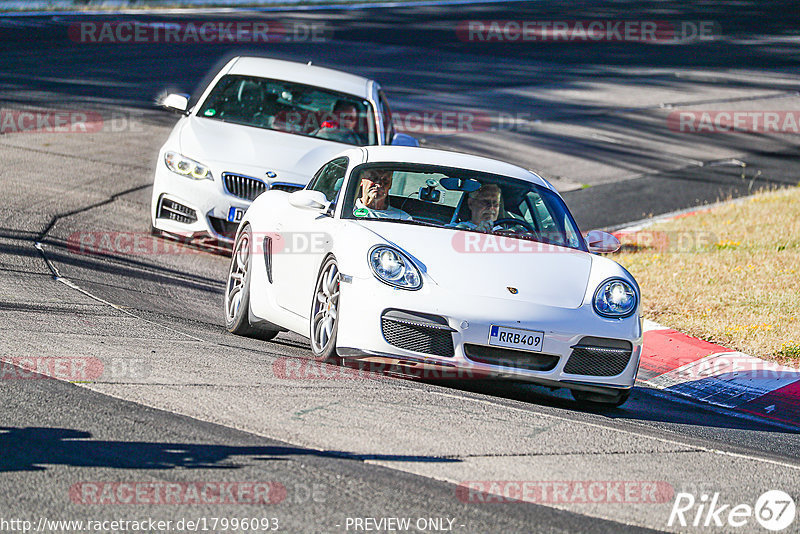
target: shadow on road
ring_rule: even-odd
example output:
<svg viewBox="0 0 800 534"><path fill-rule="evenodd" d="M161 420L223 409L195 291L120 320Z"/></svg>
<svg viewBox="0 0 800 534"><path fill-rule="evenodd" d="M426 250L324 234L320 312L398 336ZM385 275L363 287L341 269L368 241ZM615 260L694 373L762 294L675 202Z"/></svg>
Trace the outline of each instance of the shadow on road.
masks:
<svg viewBox="0 0 800 534"><path fill-rule="evenodd" d="M633 389L630 399L622 407L593 409L586 408L571 399L565 389L552 391L547 388L527 383L484 380L429 380L425 382L453 389L523 402L531 404L565 409L570 411L595 413L608 419L636 421L645 421L713 428L770 432L790 434L799 434L800 430L792 430L772 424L768 421L759 421L731 416L732 412L694 401L677 397L667 399L657 390L648 387L638 386Z"/></svg>
<svg viewBox="0 0 800 534"><path fill-rule="evenodd" d="M44 471L47 465L61 465L77 467L99 467L129 469L170 469L177 468L200 469L236 469L259 461L281 461L306 456L310 456L360 461L372 460L402 462L457 462L461 460L431 456L407 455L355 454L343 451L325 451L296 447L264 446L233 446L161 442L110 441L92 439L92 434L86 431L63 428L37 427L0 427L0 472L19 471Z"/></svg>

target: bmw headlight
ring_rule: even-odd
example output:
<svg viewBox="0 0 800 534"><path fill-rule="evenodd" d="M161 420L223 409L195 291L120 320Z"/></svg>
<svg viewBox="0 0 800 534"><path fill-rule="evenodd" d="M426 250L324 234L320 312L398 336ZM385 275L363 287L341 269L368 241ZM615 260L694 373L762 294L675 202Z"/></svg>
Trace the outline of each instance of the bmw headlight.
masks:
<svg viewBox="0 0 800 534"><path fill-rule="evenodd" d="M419 289L422 284L422 279L419 271L415 265L406 257L396 250L387 246L377 246L370 251L369 258L369 262L374 275L381 281L389 285L403 289L414 290Z"/></svg>
<svg viewBox="0 0 800 534"><path fill-rule="evenodd" d="M637 304L637 294L635 289L627 282L621 279L609 279L600 284L594 295L593 304L595 311L600 315L605 317L622 318L630 315L635 311Z"/></svg>
<svg viewBox="0 0 800 534"><path fill-rule="evenodd" d="M196 180L209 179L214 180L211 171L204 165L200 163L175 152L166 152L164 158L166 166L173 172Z"/></svg>

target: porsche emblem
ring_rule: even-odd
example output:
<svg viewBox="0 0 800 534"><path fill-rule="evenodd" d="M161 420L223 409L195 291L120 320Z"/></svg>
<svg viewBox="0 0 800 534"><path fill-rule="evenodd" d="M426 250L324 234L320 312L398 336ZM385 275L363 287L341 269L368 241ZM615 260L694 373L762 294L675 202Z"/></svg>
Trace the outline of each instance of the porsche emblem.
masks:
<svg viewBox="0 0 800 534"><path fill-rule="evenodd" d="M518 289L513 287L508 286L507 289L511 294L516 294L518 293Z"/></svg>

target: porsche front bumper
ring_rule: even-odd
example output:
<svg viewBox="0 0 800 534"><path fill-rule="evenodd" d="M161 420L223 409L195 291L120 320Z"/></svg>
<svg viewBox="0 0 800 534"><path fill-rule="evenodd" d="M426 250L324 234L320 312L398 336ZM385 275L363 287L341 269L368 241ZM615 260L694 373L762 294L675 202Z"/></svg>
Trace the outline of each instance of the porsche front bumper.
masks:
<svg viewBox="0 0 800 534"><path fill-rule="evenodd" d="M589 303L574 309L553 307L525 301L523 296L507 298L493 298L458 295L442 295L439 287L424 287L419 291L408 291L387 286L374 279L350 278L348 283L342 283L337 344L339 354L344 357L380 357L432 364L459 370L454 377L470 378L484 376L530 381L549 386L599 391L606 388L628 389L633 386L638 368L642 343L641 323L637 314L623 319L609 319L598 316ZM493 326L544 332L541 351L521 351L489 345L489 337Z"/></svg>

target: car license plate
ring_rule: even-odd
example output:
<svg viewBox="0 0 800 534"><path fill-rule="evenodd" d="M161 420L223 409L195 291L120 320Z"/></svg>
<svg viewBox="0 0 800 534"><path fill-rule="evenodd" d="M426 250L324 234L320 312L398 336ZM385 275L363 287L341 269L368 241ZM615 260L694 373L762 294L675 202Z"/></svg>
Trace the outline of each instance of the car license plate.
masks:
<svg viewBox="0 0 800 534"><path fill-rule="evenodd" d="M544 336L544 332L492 325L490 329L490 333L488 341L489 345L528 351L532 351L541 352L543 343Z"/></svg>
<svg viewBox="0 0 800 534"><path fill-rule="evenodd" d="M245 209L234 207L230 207L228 214L228 221L230 222L239 223L244 215Z"/></svg>

